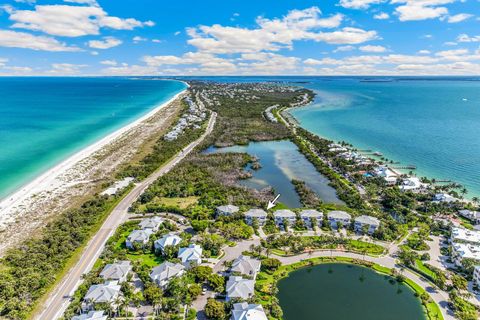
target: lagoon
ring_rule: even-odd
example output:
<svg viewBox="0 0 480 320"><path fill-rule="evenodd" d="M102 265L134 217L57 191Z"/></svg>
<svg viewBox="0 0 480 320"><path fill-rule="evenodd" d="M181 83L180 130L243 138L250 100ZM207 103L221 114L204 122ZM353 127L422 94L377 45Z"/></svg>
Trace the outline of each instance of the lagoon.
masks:
<svg viewBox="0 0 480 320"><path fill-rule="evenodd" d="M287 277L279 281L278 286L279 291L278 298L284 314L283 319L289 320L333 319L338 320L403 320L407 319L416 320L425 320L426 316L420 300L414 296L414 292L406 285L397 283L393 278L379 274L368 268L350 264L332 263L303 268L293 272Z"/></svg>
<svg viewBox="0 0 480 320"><path fill-rule="evenodd" d="M311 163L298 150L295 144L286 140L280 141L253 142L245 146L236 146L220 148L210 148L206 150L207 153L234 152L247 153L258 158L262 167L257 170L252 170L248 168L253 174L252 178L240 181L239 183L250 188L261 189L269 187L273 187L276 193L282 194L278 201L292 208L296 208L301 207L300 200L291 181L293 179L301 180L305 182L307 186L315 192L323 202L339 204L344 204L337 196L335 189L328 185L329 181L326 177L319 173Z"/></svg>

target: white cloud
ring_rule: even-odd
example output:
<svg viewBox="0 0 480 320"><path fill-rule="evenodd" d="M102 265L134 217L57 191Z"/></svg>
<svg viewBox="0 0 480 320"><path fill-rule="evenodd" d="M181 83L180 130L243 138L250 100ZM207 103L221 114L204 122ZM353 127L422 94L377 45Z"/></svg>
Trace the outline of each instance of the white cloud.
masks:
<svg viewBox="0 0 480 320"><path fill-rule="evenodd" d="M113 60L104 60L99 62L102 63L100 64L111 66L116 66L118 64L117 61Z"/></svg>
<svg viewBox="0 0 480 320"><path fill-rule="evenodd" d="M423 54L423 55L432 53L428 50L420 50L419 49L418 54Z"/></svg>
<svg viewBox="0 0 480 320"><path fill-rule="evenodd" d="M82 68L87 67L87 65L81 64L60 63L55 63L53 64L52 65L52 69L47 73L54 74L63 75L78 74L81 70Z"/></svg>
<svg viewBox="0 0 480 320"><path fill-rule="evenodd" d="M480 35L474 36L470 36L466 34L461 34L457 37L457 41L460 42L480 42Z"/></svg>
<svg viewBox="0 0 480 320"><path fill-rule="evenodd" d="M98 35L100 28L110 28L120 30L131 30L137 27L150 26L154 23L150 21L142 22L132 18L124 19L116 17L110 16L99 6L82 6L60 5L37 5L34 10L19 10L9 7L7 11L10 14L9 19L15 22L11 27L40 31L52 35L71 37L75 37L89 35Z"/></svg>
<svg viewBox="0 0 480 320"><path fill-rule="evenodd" d="M381 20L385 20L390 18L389 14L384 12L380 12L380 13L373 15L374 19Z"/></svg>
<svg viewBox="0 0 480 320"><path fill-rule="evenodd" d="M138 36L134 36L136 37L133 37L132 41L135 43L143 42L148 40L148 39Z"/></svg>
<svg viewBox="0 0 480 320"><path fill-rule="evenodd" d="M316 6L303 10L293 10L281 18L268 19L261 17L257 18L257 28L251 29L235 27L222 26L218 24L187 29L187 33L191 39L187 42L201 51L220 54L237 53L247 53L263 51L277 51L284 48L292 48L294 41L303 40L309 40L326 42L332 44L357 44L378 38L377 33L356 28L345 28L330 32L318 31L321 29L338 27L345 16L338 14L325 18L320 18L321 12Z"/></svg>
<svg viewBox="0 0 480 320"><path fill-rule="evenodd" d="M320 60L309 58L303 61L303 62L305 65L314 66L323 64L324 63Z"/></svg>
<svg viewBox="0 0 480 320"><path fill-rule="evenodd" d="M456 46L457 44L457 42L449 41L448 42L444 42L443 45L450 46Z"/></svg>
<svg viewBox="0 0 480 320"><path fill-rule="evenodd" d="M449 16L447 21L450 23L456 23L461 22L470 18L474 16L472 14L462 13L461 14L457 14L452 16Z"/></svg>
<svg viewBox="0 0 480 320"><path fill-rule="evenodd" d="M122 44L122 41L116 38L112 37L104 37L103 40L92 40L87 43L90 48L99 49L107 49L118 46L118 45Z"/></svg>
<svg viewBox="0 0 480 320"><path fill-rule="evenodd" d="M391 3L394 4L402 4L395 9L395 13L399 16L399 21L410 21L432 19L445 17L449 13L448 8L443 6L457 1L458 0L392 0Z"/></svg>
<svg viewBox="0 0 480 320"><path fill-rule="evenodd" d="M348 46L340 46L336 48L333 52L340 52L351 51L355 49L355 47L350 45L346 45Z"/></svg>
<svg viewBox="0 0 480 320"><path fill-rule="evenodd" d="M370 52L379 53L387 51L387 48L384 47L379 45L368 45L364 46L358 47L360 48L358 49L364 52Z"/></svg>
<svg viewBox="0 0 480 320"><path fill-rule="evenodd" d="M23 48L35 50L50 51L60 52L61 51L67 51L71 52L76 51L81 51L78 47L69 46L51 37L43 36L36 36L28 33L12 31L8 30L0 30L0 46L4 47Z"/></svg>
<svg viewBox="0 0 480 320"><path fill-rule="evenodd" d="M152 42L155 43L160 43L163 41L159 39L152 39Z"/></svg>
<svg viewBox="0 0 480 320"><path fill-rule="evenodd" d="M340 1L339 5L345 8L354 9L366 9L370 7L370 5L374 4L378 4L384 2L384 0L340 0Z"/></svg>

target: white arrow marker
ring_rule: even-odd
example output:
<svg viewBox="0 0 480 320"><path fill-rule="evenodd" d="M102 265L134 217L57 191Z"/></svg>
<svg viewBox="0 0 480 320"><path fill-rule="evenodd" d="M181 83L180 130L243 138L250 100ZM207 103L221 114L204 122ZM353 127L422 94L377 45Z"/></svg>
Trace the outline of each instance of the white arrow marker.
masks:
<svg viewBox="0 0 480 320"><path fill-rule="evenodd" d="M267 206L267 210L268 210L274 207L275 206L275 202L277 201L280 196L280 194L278 194L274 199L273 201L269 201Z"/></svg>

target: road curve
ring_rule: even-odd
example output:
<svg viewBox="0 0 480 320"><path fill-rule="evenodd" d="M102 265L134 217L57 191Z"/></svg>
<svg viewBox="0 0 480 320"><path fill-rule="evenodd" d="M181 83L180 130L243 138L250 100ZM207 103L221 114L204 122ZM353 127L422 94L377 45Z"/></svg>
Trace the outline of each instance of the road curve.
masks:
<svg viewBox="0 0 480 320"><path fill-rule="evenodd" d="M214 127L217 114L212 112L205 132L198 139L187 146L171 160L138 184L121 200L108 217L100 229L89 242L84 249L81 257L48 298L44 304L40 313L33 318L41 320L55 320L62 316L68 305L71 297L82 281L82 275L89 272L100 255L108 239L114 232L120 224L127 220L128 214L128 209L151 184L160 177L167 173L181 161L211 133Z"/></svg>

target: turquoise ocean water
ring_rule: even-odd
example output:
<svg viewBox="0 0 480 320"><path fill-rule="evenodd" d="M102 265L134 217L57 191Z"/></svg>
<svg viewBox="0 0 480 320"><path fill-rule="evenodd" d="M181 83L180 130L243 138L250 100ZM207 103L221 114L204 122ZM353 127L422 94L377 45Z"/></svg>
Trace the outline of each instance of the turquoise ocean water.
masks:
<svg viewBox="0 0 480 320"><path fill-rule="evenodd" d="M7 195L76 152L147 113L159 104L165 102L185 88L185 84L177 81L157 81L120 78L15 78L0 78L0 199Z"/></svg>
<svg viewBox="0 0 480 320"><path fill-rule="evenodd" d="M317 134L337 141L344 140L362 149L368 149L381 152L389 159L400 161L402 165L415 165L417 175L458 182L467 187L469 193L466 197L480 196L480 82L462 78L396 79L389 81L363 81L359 78L315 78L302 85L315 91L317 96L313 104L290 112L300 121L303 127Z"/></svg>

